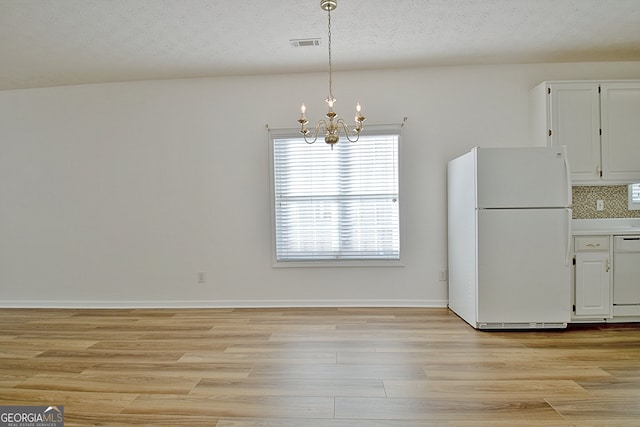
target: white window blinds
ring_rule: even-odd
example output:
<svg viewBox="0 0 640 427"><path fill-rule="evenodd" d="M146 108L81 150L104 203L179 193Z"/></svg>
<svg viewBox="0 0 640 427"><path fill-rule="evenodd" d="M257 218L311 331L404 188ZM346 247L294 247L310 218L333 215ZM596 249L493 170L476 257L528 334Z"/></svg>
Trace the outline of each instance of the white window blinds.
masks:
<svg viewBox="0 0 640 427"><path fill-rule="evenodd" d="M399 129L382 133L362 135L357 143L345 142L343 138L332 150L321 138L314 144L306 144L299 134L279 135L272 133L273 179L273 190L275 213L275 245L276 261L379 260L399 260L400 254L398 161Z"/></svg>
<svg viewBox="0 0 640 427"><path fill-rule="evenodd" d="M629 185L628 190L628 210L640 210L640 183L637 183Z"/></svg>

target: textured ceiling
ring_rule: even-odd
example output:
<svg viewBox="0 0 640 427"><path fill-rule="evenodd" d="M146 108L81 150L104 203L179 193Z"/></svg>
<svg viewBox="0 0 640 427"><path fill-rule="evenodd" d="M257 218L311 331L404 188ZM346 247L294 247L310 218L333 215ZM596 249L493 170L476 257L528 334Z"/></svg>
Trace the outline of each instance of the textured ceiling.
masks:
<svg viewBox="0 0 640 427"><path fill-rule="evenodd" d="M322 71L327 67L326 36L327 15L320 9L318 0L12 0L0 0L0 89L8 89L119 81L293 72ZM339 0L338 8L332 13L333 57L335 70L416 66L472 64L598 61L640 61L640 0ZM292 48L289 39L321 38L321 46Z"/></svg>

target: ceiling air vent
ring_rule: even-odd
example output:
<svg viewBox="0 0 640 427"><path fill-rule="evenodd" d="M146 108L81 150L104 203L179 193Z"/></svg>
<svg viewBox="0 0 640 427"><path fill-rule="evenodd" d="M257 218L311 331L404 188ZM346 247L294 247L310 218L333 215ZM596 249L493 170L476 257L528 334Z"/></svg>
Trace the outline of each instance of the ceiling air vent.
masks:
<svg viewBox="0 0 640 427"><path fill-rule="evenodd" d="M290 42L292 47L300 47L315 46L319 46L320 44L320 38L308 38L306 39L291 39Z"/></svg>

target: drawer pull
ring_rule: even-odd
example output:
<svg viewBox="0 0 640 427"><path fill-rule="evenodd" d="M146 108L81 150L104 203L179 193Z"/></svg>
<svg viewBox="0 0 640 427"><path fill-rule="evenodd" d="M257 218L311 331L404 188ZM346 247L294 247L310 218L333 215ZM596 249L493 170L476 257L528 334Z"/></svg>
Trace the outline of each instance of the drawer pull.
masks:
<svg viewBox="0 0 640 427"><path fill-rule="evenodd" d="M589 243L584 246L591 247L599 247L600 245L600 243Z"/></svg>

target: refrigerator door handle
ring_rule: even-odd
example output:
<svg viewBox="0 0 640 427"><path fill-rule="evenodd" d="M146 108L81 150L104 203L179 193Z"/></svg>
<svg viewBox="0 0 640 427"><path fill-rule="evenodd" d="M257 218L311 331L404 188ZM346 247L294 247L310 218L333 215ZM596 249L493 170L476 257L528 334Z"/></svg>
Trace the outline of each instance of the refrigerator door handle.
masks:
<svg viewBox="0 0 640 427"><path fill-rule="evenodd" d="M570 207L572 204L572 191L571 174L570 167L568 159L568 155L567 146L563 145L561 148L563 152L564 161L566 177L567 189L567 202Z"/></svg>
<svg viewBox="0 0 640 427"><path fill-rule="evenodd" d="M567 207L567 230L566 228L567 236L567 243L566 250L565 265L570 266L572 265L571 255L572 231L572 226L571 228L572 220L572 209Z"/></svg>

